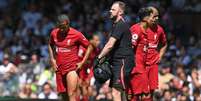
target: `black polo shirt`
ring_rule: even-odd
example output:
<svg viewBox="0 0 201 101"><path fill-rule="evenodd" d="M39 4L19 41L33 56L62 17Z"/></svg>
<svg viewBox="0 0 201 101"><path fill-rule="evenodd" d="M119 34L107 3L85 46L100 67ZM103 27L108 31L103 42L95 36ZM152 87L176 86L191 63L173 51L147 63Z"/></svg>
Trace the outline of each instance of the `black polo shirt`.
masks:
<svg viewBox="0 0 201 101"><path fill-rule="evenodd" d="M128 56L130 56L134 57L134 55L131 42L131 34L129 28L129 24L126 22L122 20L117 21L119 22L113 24L113 27L110 34L110 37L114 37L116 40L117 38L117 40L113 48L110 53L109 57L112 58L124 58Z"/></svg>

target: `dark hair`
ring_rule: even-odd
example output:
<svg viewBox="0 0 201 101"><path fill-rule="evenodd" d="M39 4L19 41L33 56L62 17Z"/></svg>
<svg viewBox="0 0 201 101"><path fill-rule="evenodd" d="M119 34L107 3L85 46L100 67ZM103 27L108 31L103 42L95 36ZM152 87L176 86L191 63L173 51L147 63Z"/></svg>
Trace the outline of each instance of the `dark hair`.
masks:
<svg viewBox="0 0 201 101"><path fill-rule="evenodd" d="M43 85L43 87L47 85L49 85L50 88L53 89L50 83L49 82L45 82Z"/></svg>
<svg viewBox="0 0 201 101"><path fill-rule="evenodd" d="M153 10L148 7L144 7L140 8L137 15L138 15L140 21L144 19L144 18L148 16L152 13L153 13Z"/></svg>
<svg viewBox="0 0 201 101"><path fill-rule="evenodd" d="M164 90L162 95L164 96L166 92L172 93L171 90L167 89Z"/></svg>
<svg viewBox="0 0 201 101"><path fill-rule="evenodd" d="M126 8L126 4L124 2L120 1L117 1L112 4L118 4L121 9L123 12L123 14Z"/></svg>
<svg viewBox="0 0 201 101"><path fill-rule="evenodd" d="M185 87L184 86L188 87L189 83L188 81L184 81L183 85L181 86Z"/></svg>

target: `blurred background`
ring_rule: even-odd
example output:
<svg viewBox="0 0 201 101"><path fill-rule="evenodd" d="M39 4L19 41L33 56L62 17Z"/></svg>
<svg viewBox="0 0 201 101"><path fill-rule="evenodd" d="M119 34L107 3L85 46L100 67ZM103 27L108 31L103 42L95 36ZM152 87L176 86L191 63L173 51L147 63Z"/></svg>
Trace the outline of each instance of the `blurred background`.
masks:
<svg viewBox="0 0 201 101"><path fill-rule="evenodd" d="M50 33L55 24L55 20L56 16L62 13L68 14L71 22L71 26L82 32L86 37L94 33L98 34L101 39L100 49L105 45L109 30L111 27L111 23L107 18L107 13L110 8L109 8L114 1L112 0L0 0L0 100L11 98L34 99L58 99L55 82L55 75L49 64L48 51L47 44ZM156 101L182 101L201 101L201 24L201 0L125 0L127 6L125 19L132 25L138 21L136 14L140 7L148 5L153 5L159 8L160 14L160 23L165 30L168 41L168 49L159 67L159 88L155 94ZM90 101L106 101L111 100L111 90L107 87L107 83L101 86L93 82L91 84L93 91L93 96L90 97ZM43 96L47 94L51 94L51 96Z"/></svg>

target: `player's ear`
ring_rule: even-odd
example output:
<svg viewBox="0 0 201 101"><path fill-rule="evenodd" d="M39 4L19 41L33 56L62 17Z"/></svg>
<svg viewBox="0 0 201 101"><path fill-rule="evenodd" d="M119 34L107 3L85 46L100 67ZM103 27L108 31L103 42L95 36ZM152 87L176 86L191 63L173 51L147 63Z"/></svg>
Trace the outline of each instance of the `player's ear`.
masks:
<svg viewBox="0 0 201 101"><path fill-rule="evenodd" d="M146 21L148 21L149 17L150 16L146 16L141 20Z"/></svg>
<svg viewBox="0 0 201 101"><path fill-rule="evenodd" d="M119 10L120 15L123 15L124 13L122 9Z"/></svg>

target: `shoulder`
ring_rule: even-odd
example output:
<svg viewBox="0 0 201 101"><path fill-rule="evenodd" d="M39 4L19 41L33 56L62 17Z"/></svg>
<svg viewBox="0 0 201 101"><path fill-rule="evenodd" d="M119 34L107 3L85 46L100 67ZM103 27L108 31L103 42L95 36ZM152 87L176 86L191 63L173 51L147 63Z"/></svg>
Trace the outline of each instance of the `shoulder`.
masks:
<svg viewBox="0 0 201 101"><path fill-rule="evenodd" d="M130 27L130 31L133 33L134 32L140 32L141 30L139 23L138 23L136 24L135 24Z"/></svg>
<svg viewBox="0 0 201 101"><path fill-rule="evenodd" d="M116 27L123 29L128 28L129 28L129 26L128 22L121 20L117 22L115 26Z"/></svg>
<svg viewBox="0 0 201 101"><path fill-rule="evenodd" d="M164 30L162 26L158 24L157 27L158 32L164 32Z"/></svg>
<svg viewBox="0 0 201 101"><path fill-rule="evenodd" d="M122 20L117 21L119 22L114 23L113 29L114 28L116 30L124 30L129 28L129 27L128 23Z"/></svg>
<svg viewBox="0 0 201 101"><path fill-rule="evenodd" d="M55 35L58 31L59 29L58 28L54 28L53 30L52 28L51 35Z"/></svg>
<svg viewBox="0 0 201 101"><path fill-rule="evenodd" d="M140 27L139 23L137 23L133 25L129 28L132 29L140 29Z"/></svg>
<svg viewBox="0 0 201 101"><path fill-rule="evenodd" d="M76 29L71 27L70 26L69 34L74 34L80 36L78 35L82 35L82 33Z"/></svg>
<svg viewBox="0 0 201 101"><path fill-rule="evenodd" d="M78 34L76 33L82 33L76 29L72 27L70 27L70 32L74 33Z"/></svg>

